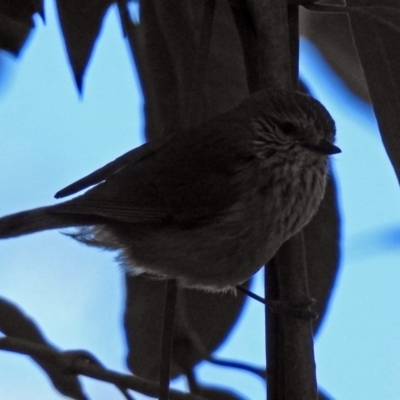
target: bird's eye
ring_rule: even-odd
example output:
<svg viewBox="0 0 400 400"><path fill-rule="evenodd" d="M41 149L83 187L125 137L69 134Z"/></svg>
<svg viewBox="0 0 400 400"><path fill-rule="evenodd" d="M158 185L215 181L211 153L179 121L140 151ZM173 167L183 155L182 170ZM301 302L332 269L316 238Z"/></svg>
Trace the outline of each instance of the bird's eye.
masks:
<svg viewBox="0 0 400 400"><path fill-rule="evenodd" d="M291 122L283 122L279 125L281 132L287 135L294 135L296 132L296 126Z"/></svg>

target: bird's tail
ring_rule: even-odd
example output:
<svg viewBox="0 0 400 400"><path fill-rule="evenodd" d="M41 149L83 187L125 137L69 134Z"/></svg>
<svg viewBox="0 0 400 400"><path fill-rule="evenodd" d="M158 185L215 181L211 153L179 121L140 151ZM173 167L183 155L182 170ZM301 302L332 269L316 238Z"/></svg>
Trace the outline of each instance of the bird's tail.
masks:
<svg viewBox="0 0 400 400"><path fill-rule="evenodd" d="M13 214L0 218L0 239L4 239L46 230L63 228L75 226L90 225L90 220L85 221L84 217L71 214L67 214L52 212L57 206L46 207L38 208Z"/></svg>

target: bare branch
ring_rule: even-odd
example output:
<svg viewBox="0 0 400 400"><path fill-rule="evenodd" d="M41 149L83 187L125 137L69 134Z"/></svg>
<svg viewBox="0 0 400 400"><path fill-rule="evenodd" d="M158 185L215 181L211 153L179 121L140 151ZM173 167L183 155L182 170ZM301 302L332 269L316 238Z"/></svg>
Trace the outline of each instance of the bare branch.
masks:
<svg viewBox="0 0 400 400"><path fill-rule="evenodd" d="M67 371L93 378L102 381L111 383L119 387L122 387L136 391L151 397L157 397L159 392L159 385L153 382L135 376L119 373L102 367L98 362L93 362L94 358L90 356L88 352L66 352L58 351L49 347L31 342L26 340L8 337L0 338L0 349L13 352L41 358L49 362L52 362L62 367ZM189 393L185 393L171 389L169 395L171 400L205 400L200 397ZM84 353L88 356L83 357Z"/></svg>

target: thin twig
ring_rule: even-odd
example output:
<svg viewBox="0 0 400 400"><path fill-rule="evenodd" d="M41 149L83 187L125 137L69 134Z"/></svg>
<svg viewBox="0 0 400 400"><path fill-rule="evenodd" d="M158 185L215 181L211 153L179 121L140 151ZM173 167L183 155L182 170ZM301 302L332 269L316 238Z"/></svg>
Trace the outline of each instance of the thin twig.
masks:
<svg viewBox="0 0 400 400"><path fill-rule="evenodd" d="M236 288L240 291L247 295L247 296L252 298L265 305L266 305L266 300L262 297L247 289L241 285L237 285Z"/></svg>
<svg viewBox="0 0 400 400"><path fill-rule="evenodd" d="M176 309L177 293L177 286L175 280L168 280L166 283L166 287L165 306L163 328L161 351L160 376L159 382L160 384L159 400L169 400L169 395L170 371L171 358L173 346L175 313Z"/></svg>
<svg viewBox="0 0 400 400"><path fill-rule="evenodd" d="M118 387L118 388L122 394L125 398L127 400L135 400L135 398L129 393L127 389L122 387Z"/></svg>
<svg viewBox="0 0 400 400"><path fill-rule="evenodd" d="M151 397L157 397L159 392L159 385L153 382L135 376L119 373L105 368L97 363L94 363L87 359L80 357L75 358L71 356L71 352L64 352L58 351L50 347L31 342L27 340L8 337L0 338L0 349L30 356L34 356L53 363L69 372L72 372L78 375L82 375L102 381L111 383L120 387L128 388ZM169 400L204 400L201 397L171 389L169 395Z"/></svg>
<svg viewBox="0 0 400 400"><path fill-rule="evenodd" d="M264 380L267 378L267 371L261 368L255 367L250 365L243 362L232 361L230 360L225 360L211 356L209 355L204 359L211 363L217 365L233 368L242 370L250 372L258 376Z"/></svg>

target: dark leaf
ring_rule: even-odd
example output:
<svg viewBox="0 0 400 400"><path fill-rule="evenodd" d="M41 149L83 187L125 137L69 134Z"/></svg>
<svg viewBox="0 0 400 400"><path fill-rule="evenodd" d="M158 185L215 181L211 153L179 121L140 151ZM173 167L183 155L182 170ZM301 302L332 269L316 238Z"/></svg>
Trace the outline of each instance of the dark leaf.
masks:
<svg viewBox="0 0 400 400"><path fill-rule="evenodd" d="M316 301L312 308L318 313L319 317L314 323L314 333L316 333L325 317L332 290L336 281L340 258L340 222L337 201L336 189L333 174L327 183L326 193L317 213L308 225L304 229L305 242L310 294Z"/></svg>
<svg viewBox="0 0 400 400"><path fill-rule="evenodd" d="M28 0L18 1L0 0L0 48L9 52L17 56L22 48L34 25L33 20L33 14L38 13L44 18L43 5L42 0Z"/></svg>
<svg viewBox="0 0 400 400"><path fill-rule="evenodd" d="M317 47L329 65L348 87L352 91L359 97L366 101L370 101L368 90L363 73L352 38L348 15L345 13L324 13L312 12L300 7L300 32Z"/></svg>
<svg viewBox="0 0 400 400"><path fill-rule="evenodd" d="M400 10L376 6L377 7L355 8L349 13L354 40L366 79L371 99L377 119L381 134L383 143L400 182L400 112L400 53L399 49L400 35ZM347 4L352 5L351 0Z"/></svg>
<svg viewBox="0 0 400 400"><path fill-rule="evenodd" d="M49 344L34 321L23 313L19 308L4 298L0 298L0 331L7 336L28 340L36 343L54 348L51 344ZM75 374L65 372L65 370L55 364L45 361L39 357L32 357L33 360L45 371L57 390L64 395L77 400L85 400L87 399L82 390L79 380Z"/></svg>
<svg viewBox="0 0 400 400"><path fill-rule="evenodd" d="M172 369L172 375L176 376L200 361L222 343L235 322L240 312L244 299L242 294L234 295L229 293L225 294L211 294L196 290L178 289L178 299ZM165 295L165 283L138 276L136 277L127 277L127 285L126 304L124 321L129 350L128 363L130 370L135 374L144 378L152 380L158 379L160 360L160 351Z"/></svg>
<svg viewBox="0 0 400 400"><path fill-rule="evenodd" d="M246 75L242 50L240 40L230 8L226 2L217 1L213 27L213 32L207 69L207 86L204 91L203 95L205 99L203 117L206 120L217 114L224 112L232 108L248 95Z"/></svg>
<svg viewBox="0 0 400 400"><path fill-rule="evenodd" d="M131 21L124 21L126 31L135 58L144 92L146 104L146 134L148 139L154 140L165 134L167 126L171 132L180 127L187 118L187 106L190 96L200 96L202 107L196 111L202 118L195 116L193 120L206 120L218 113L228 110L238 104L248 93L244 69L243 58L239 38L230 9L225 2L217 2L212 27L212 37L206 65L195 66L201 22L204 10L204 2L190 1L179 3L173 8L166 6L166 2L142 1L141 6L140 24L136 25ZM206 83L201 86L202 90L195 93L191 92L196 70L206 69Z"/></svg>
<svg viewBox="0 0 400 400"><path fill-rule="evenodd" d="M140 24L136 25L131 21L124 20L126 32L135 56L143 85L146 104L146 122L148 139L156 140L164 134L166 127L180 127L186 119L185 109L191 95L202 96L201 109L196 110L204 120L216 114L230 109L246 96L247 90L239 37L230 10L225 2L217 2L212 28L213 32L207 64L206 81L200 93L191 93L196 68L203 67L202 60L196 60L196 53L204 9L204 2L192 1L178 3L172 8L166 2L150 1L141 2ZM244 299L242 295L213 295L194 290L178 290L178 310L174 346L172 372L175 376L188 366L192 366L214 350L224 340L238 317ZM125 316L125 327L129 349L128 362L130 369L136 374L151 379L158 379L159 358L164 304L164 283L157 281L151 281L138 277L128 277L127 282L127 296Z"/></svg>
<svg viewBox="0 0 400 400"><path fill-rule="evenodd" d="M174 348L174 360L179 372L185 371L211 354L216 348L222 344L231 330L234 326L243 306L246 296L241 293L236 295L231 293L217 294L208 293L197 290L184 289L180 291L180 295L178 299L178 317L176 325ZM248 283L242 285L247 287Z"/></svg>
<svg viewBox="0 0 400 400"><path fill-rule="evenodd" d="M98 38L104 16L108 8L114 1L110 0L88 0L84 1L74 0L57 0L57 6L60 23L69 60L79 92L82 92L83 81L83 77L95 43Z"/></svg>
<svg viewBox="0 0 400 400"><path fill-rule="evenodd" d="M128 352L127 361L129 369L135 374L146 379L157 380L159 372L163 316L165 295L165 288L163 282L143 278L140 276L135 277L126 276L126 297L124 321L125 332L128 348Z"/></svg>
<svg viewBox="0 0 400 400"><path fill-rule="evenodd" d="M139 58L138 63L140 76L144 84L144 95L146 104L146 137L152 140L157 139L167 131L173 132L175 127L182 127L184 116L182 112L183 105L187 103L190 84L193 77L193 62L196 56L195 49L194 26L190 23L189 12L190 2L176 2L172 8L170 3L159 1L141 1L140 6L140 20L141 40L135 48L135 55ZM128 36L134 33L128 30Z"/></svg>

